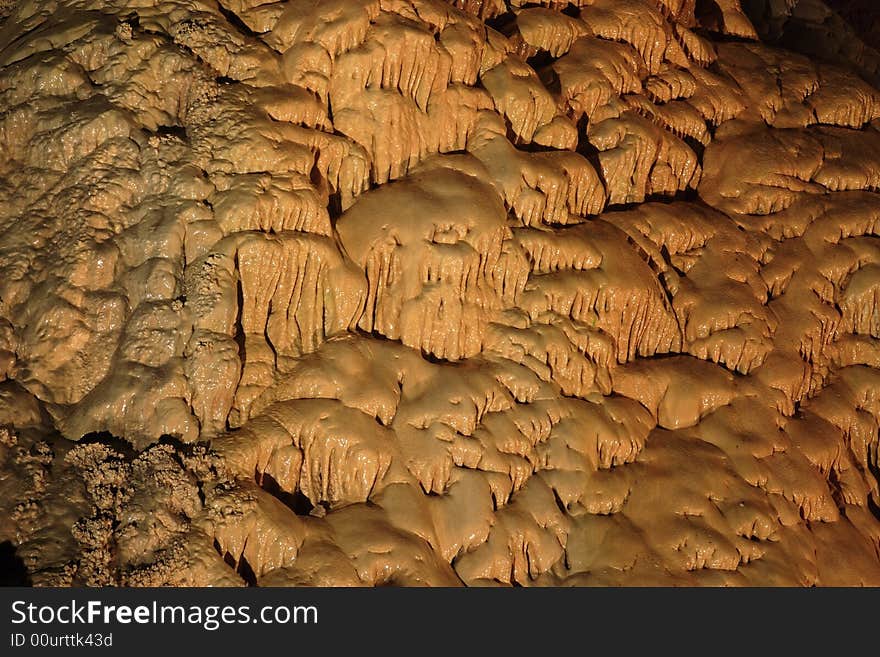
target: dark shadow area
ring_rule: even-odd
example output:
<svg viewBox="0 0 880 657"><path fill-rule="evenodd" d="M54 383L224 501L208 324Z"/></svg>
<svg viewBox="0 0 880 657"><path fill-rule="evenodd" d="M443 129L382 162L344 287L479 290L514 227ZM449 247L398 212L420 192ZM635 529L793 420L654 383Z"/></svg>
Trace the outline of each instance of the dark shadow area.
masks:
<svg viewBox="0 0 880 657"><path fill-rule="evenodd" d="M159 125L155 133L161 136L172 136L184 141L188 140L186 130L183 126L173 125Z"/></svg>
<svg viewBox="0 0 880 657"><path fill-rule="evenodd" d="M121 438L115 436L109 432L103 431L89 433L82 436L78 443L82 445L89 444L101 444L117 452L124 458L128 460L134 459L138 453L129 442Z"/></svg>
<svg viewBox="0 0 880 657"><path fill-rule="evenodd" d="M255 573L243 555L239 561L237 570L236 571L245 582L248 587L255 587L257 584L257 578Z"/></svg>
<svg viewBox="0 0 880 657"><path fill-rule="evenodd" d="M220 554L226 564L244 580L247 586L256 586L256 576L252 568L242 554L238 561L229 553L222 551L219 542L215 539L213 545L218 554Z"/></svg>
<svg viewBox="0 0 880 657"><path fill-rule="evenodd" d="M272 495L290 509L297 515L306 516L310 514L315 507L306 496L300 491L296 491L292 493L283 490L274 478L270 475L263 473L258 479L258 483L264 491Z"/></svg>
<svg viewBox="0 0 880 657"><path fill-rule="evenodd" d="M516 28L516 15L511 11L507 11L484 21L484 24L502 34L507 35L511 34Z"/></svg>
<svg viewBox="0 0 880 657"><path fill-rule="evenodd" d="M705 28L714 31L721 31L724 24L723 13L720 8L714 0L696 0L695 9L695 16L699 24Z"/></svg>
<svg viewBox="0 0 880 657"><path fill-rule="evenodd" d="M832 11L828 13L803 13L788 11L781 5L770 0L742 0L742 8L765 43L805 55L815 62L825 62L852 70L875 87L880 86L880 5L876 0L824 0L824 5Z"/></svg>
<svg viewBox="0 0 880 657"><path fill-rule="evenodd" d="M219 10L231 25L235 27L238 32L243 35L257 40L260 36L250 28L237 14L223 6L223 4L218 3L217 6Z"/></svg>
<svg viewBox="0 0 880 657"><path fill-rule="evenodd" d="M17 548L8 540L0 543L0 586L8 587L11 586L31 586L32 583L29 577L26 566L23 561L17 554Z"/></svg>

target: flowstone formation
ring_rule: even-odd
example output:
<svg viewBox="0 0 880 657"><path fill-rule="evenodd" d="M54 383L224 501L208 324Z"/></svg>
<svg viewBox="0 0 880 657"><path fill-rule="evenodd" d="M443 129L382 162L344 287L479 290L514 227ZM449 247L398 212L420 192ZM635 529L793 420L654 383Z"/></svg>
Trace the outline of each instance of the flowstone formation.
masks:
<svg viewBox="0 0 880 657"><path fill-rule="evenodd" d="M834 2L717 0L455 0L22 0L0 3L0 529L5 571L38 585L880 585L880 94L868 82L880 69L867 27L857 40ZM792 26L813 22L831 42L853 47L799 55Z"/></svg>

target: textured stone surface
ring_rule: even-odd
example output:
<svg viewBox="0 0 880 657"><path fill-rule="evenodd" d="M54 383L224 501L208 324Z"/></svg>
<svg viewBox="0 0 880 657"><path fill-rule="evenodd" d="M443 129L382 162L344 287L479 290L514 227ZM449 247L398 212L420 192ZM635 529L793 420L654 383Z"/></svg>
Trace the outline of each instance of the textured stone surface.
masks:
<svg viewBox="0 0 880 657"><path fill-rule="evenodd" d="M10 541L33 584L148 585L561 585L880 585L880 100L869 26L855 42L844 17L817 1L647 0L542 1L316 0L22 0L0 4L0 488L0 542ZM794 42L794 25L823 26L822 58Z"/></svg>

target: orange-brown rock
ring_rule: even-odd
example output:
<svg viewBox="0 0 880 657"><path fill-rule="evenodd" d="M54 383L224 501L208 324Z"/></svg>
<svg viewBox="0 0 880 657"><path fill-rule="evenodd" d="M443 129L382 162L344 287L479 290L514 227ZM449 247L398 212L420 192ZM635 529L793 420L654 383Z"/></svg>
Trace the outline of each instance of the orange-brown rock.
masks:
<svg viewBox="0 0 880 657"><path fill-rule="evenodd" d="M880 69L876 23L856 23L837 0L541 0L112 0L0 1L0 542L11 542L31 584L46 585L880 585Z"/></svg>

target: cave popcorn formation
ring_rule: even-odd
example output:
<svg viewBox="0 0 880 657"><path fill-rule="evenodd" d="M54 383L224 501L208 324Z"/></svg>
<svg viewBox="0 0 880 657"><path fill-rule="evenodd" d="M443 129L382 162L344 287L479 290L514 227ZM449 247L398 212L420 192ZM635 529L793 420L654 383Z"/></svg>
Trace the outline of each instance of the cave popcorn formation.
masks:
<svg viewBox="0 0 880 657"><path fill-rule="evenodd" d="M46 585L880 585L880 92L880 55L869 45L880 21L856 34L839 2L739 0L454 0L4 0L0 4L0 538L14 545L32 583ZM823 36L804 44L794 35L807 28Z"/></svg>

